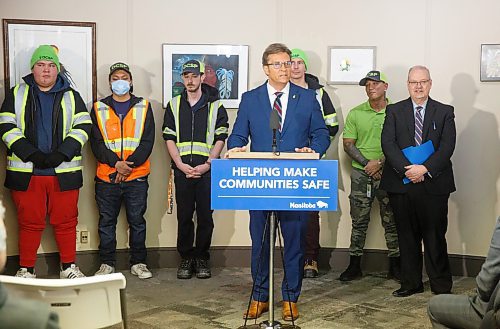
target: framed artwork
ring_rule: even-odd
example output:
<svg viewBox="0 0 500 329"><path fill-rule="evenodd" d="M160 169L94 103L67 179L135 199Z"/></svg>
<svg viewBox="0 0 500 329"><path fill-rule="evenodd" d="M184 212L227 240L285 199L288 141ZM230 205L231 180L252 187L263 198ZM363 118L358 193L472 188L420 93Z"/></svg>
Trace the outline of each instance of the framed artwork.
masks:
<svg viewBox="0 0 500 329"><path fill-rule="evenodd" d="M500 44L482 44L481 47L480 77L480 81L484 82L491 81L500 81Z"/></svg>
<svg viewBox="0 0 500 329"><path fill-rule="evenodd" d="M170 99L180 94L184 88L183 82L181 76L181 69L183 64L190 60L197 60L205 64L205 76L204 83L212 86L218 89L219 97L226 108L238 108L242 93L248 90L248 46L244 45L212 45L190 44L163 44L163 107L166 107Z"/></svg>
<svg viewBox="0 0 500 329"><path fill-rule="evenodd" d="M375 69L376 63L376 47L372 46L353 47L345 46L330 46L328 49L328 84L358 84L361 79L370 71Z"/></svg>
<svg viewBox="0 0 500 329"><path fill-rule="evenodd" d="M22 82L22 78L31 72L30 63L31 57L34 51L39 45L46 44L55 46L58 50L59 61L62 65L61 73L68 77L72 87L78 91L87 105L96 100L97 95L96 72L96 24L92 22L77 22L7 19L3 19L3 27L5 87L6 91L18 83Z"/></svg>

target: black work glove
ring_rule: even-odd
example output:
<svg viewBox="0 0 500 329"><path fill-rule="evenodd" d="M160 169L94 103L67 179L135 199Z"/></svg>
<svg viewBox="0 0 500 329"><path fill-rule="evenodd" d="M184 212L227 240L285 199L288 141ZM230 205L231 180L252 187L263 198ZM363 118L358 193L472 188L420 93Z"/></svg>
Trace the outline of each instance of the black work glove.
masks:
<svg viewBox="0 0 500 329"><path fill-rule="evenodd" d="M33 162L33 163L35 167L40 169L44 169L48 168L46 164L47 154L44 153L38 150L34 153L30 155L27 159L29 161Z"/></svg>
<svg viewBox="0 0 500 329"><path fill-rule="evenodd" d="M53 152L48 155L45 160L45 164L47 168L54 168L60 165L65 159L66 158L65 155L60 152L56 152L58 151L54 152Z"/></svg>

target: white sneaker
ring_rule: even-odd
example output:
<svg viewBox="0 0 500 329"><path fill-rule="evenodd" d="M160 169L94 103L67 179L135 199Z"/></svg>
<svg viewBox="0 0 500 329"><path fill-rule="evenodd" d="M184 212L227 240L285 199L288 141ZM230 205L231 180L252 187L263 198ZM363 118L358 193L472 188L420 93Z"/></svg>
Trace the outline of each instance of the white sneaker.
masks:
<svg viewBox="0 0 500 329"><path fill-rule="evenodd" d="M75 264L71 264L71 266L65 270L61 270L60 273L60 278L63 279L72 279L85 277L85 276L79 269Z"/></svg>
<svg viewBox="0 0 500 329"><path fill-rule="evenodd" d="M114 267L107 264L101 264L100 268L99 269L94 275L104 275L111 274L115 272L115 268Z"/></svg>
<svg viewBox="0 0 500 329"><path fill-rule="evenodd" d="M27 268L22 267L22 268L19 269L16 274L15 277L26 278L36 278L36 275L37 274L28 272Z"/></svg>
<svg viewBox="0 0 500 329"><path fill-rule="evenodd" d="M146 264L140 263L138 264L136 264L131 267L131 274L134 275L138 276L141 279L147 279L152 277L152 274L149 269L148 269Z"/></svg>

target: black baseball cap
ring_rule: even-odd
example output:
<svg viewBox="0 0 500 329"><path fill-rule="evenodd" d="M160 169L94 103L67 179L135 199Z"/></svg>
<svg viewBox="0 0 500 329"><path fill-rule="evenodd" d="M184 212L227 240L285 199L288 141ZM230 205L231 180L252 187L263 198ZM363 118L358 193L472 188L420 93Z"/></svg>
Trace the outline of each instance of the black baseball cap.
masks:
<svg viewBox="0 0 500 329"><path fill-rule="evenodd" d="M198 75L203 74L204 72L204 65L197 60L190 60L188 61L182 65L182 69L181 74L188 73L192 73Z"/></svg>
<svg viewBox="0 0 500 329"><path fill-rule="evenodd" d="M376 70L371 70L373 71L368 72L366 76L358 82L360 86L365 86L368 79L369 80L376 81L380 81L386 83L388 83L387 78L384 73L381 72Z"/></svg>
<svg viewBox="0 0 500 329"><path fill-rule="evenodd" d="M110 66L110 71L109 76L111 76L115 71L120 70L126 71L130 76L132 79L132 73L131 75L130 69L128 65L122 62L117 62Z"/></svg>

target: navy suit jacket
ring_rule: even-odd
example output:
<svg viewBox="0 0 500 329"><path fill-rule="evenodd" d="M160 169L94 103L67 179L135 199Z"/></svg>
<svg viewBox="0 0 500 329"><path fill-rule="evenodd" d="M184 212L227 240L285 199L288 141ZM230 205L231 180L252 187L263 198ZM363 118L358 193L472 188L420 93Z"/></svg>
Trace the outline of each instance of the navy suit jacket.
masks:
<svg viewBox="0 0 500 329"><path fill-rule="evenodd" d="M455 191L454 179L451 158L454 151L456 139L456 131L454 119L454 110L452 106L446 105L429 98L426 106L423 127L422 143L432 140L435 151L423 164L428 170L431 176L425 175L423 183L428 194L447 194ZM405 193L412 183L404 185L402 179L406 176L404 167L411 164L404 155L401 150L409 146L415 146L414 134L415 130L415 123L413 105L410 97L397 103L388 105L381 138L382 148L386 158L386 162L381 180L380 187L387 192L400 193Z"/></svg>
<svg viewBox="0 0 500 329"><path fill-rule="evenodd" d="M322 113L314 91L305 89L291 83L285 119L281 133L277 131L277 144L279 152L294 152L295 148L309 147L322 156L330 145L329 133L326 127ZM233 129L227 143L228 149L245 146L251 140L250 150L254 152L272 152L272 132L269 122L272 109L267 90L267 82L260 86L243 94Z"/></svg>

